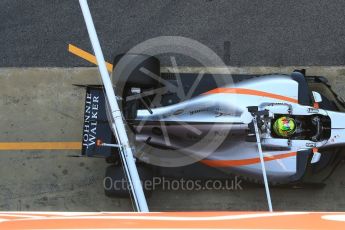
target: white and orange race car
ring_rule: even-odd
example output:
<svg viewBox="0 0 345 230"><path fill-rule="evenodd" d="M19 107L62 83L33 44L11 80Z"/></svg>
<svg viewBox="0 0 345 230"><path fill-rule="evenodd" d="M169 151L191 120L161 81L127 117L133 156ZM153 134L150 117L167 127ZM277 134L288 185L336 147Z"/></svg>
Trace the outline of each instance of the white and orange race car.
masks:
<svg viewBox="0 0 345 230"><path fill-rule="evenodd" d="M345 142L345 103L332 89L324 76L305 76L305 70L296 70L289 75L281 74L256 75L195 73L169 73L160 72L160 61L155 57L137 54L126 54L115 57L114 62L113 81L132 146L136 151L135 155L141 176L146 178L157 172L162 173L167 168L180 169L197 165L203 168L195 177L207 175L207 168L213 168L257 182L262 182L262 170L258 151L256 133L258 135L264 157L268 181L273 185L291 184L297 186L304 184L322 185L324 181L334 170L342 158L341 149ZM82 155L94 157L98 156L105 157L111 165L107 170L107 175L113 177L123 177L118 154L118 146L108 124L111 116L107 116L107 103L103 93L103 86L89 85L86 88L86 95ZM121 194L113 191L105 194Z"/></svg>

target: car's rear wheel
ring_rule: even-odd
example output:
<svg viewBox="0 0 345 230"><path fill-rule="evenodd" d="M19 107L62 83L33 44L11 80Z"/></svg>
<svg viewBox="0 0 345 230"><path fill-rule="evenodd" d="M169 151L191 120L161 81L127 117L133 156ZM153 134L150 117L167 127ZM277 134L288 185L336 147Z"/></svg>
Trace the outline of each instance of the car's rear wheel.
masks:
<svg viewBox="0 0 345 230"><path fill-rule="evenodd" d="M151 88L155 86L160 82L156 79L160 77L160 61L155 57L147 55L139 54L126 54L117 55L114 59L113 64L113 82L117 87L126 87Z"/></svg>

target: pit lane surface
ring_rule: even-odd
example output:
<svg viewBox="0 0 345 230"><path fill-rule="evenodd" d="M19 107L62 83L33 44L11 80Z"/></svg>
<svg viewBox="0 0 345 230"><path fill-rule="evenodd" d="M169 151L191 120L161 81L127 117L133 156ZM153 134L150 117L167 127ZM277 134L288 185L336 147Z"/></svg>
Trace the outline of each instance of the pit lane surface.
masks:
<svg viewBox="0 0 345 230"><path fill-rule="evenodd" d="M7 211L122 211L131 211L131 205L129 199L111 199L104 196L102 182L106 165L103 159L91 159L68 157L80 153L77 144L81 140L84 94L84 90L71 84L91 84L98 83L99 77L97 68L0 68L0 84L2 88L0 92L0 138L1 142L63 142L59 150L25 150L31 147L19 145L16 150L6 150L6 144L1 146L0 175L0 211ZM243 185L243 190L228 191L224 190L179 191L157 189L148 200L150 208L154 211L179 210L268 210L263 187L256 187ZM345 206L345 180L344 176L345 164L341 165L327 181L327 186L323 189L272 189L272 199L275 210L284 210L343 211ZM323 75L329 77L334 88L340 95L345 96L344 87L345 67L307 67L307 73L311 75ZM232 68L234 73L289 73L297 67L279 67L275 68L253 67ZM185 68L180 71L196 71L192 68ZM218 69L208 69L214 73ZM73 142L71 146L65 144Z"/></svg>

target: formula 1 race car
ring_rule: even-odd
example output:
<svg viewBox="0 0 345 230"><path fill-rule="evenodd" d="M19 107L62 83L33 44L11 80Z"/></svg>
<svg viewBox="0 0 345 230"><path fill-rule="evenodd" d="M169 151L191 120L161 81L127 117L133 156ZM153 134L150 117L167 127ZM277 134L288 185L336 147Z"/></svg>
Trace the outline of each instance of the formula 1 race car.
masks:
<svg viewBox="0 0 345 230"><path fill-rule="evenodd" d="M136 149L136 156L140 177L149 177L170 167L176 169L190 167L203 167L202 173L207 175L207 168L218 168L224 173L229 173L256 182L262 182L262 173L259 157L256 134L258 134L264 157L267 176L271 185L297 185L308 184L321 185L343 158L341 149L345 142L345 103L331 88L326 78L319 76L306 76L305 70L295 70L290 75L280 74L256 75L239 74L183 73L160 72L160 61L155 57L137 54L118 55L114 60L113 83L118 99L131 141L132 147ZM103 85L86 85L86 95L82 154L91 157L104 157L111 165L107 170L107 175L120 177L124 175L119 164L118 147L108 122L110 118L107 114L107 101L103 93Z"/></svg>

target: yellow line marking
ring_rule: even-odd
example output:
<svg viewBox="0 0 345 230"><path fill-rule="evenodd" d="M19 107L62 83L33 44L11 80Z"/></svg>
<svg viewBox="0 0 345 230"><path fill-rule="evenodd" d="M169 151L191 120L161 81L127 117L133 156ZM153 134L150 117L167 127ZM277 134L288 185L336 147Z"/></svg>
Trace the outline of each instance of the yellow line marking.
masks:
<svg viewBox="0 0 345 230"><path fill-rule="evenodd" d="M81 142L0 142L0 150L81 150ZM97 65L97 61L95 56L69 43L68 47L68 51L73 54L82 58L92 63ZM107 62L106 61L107 70L111 72L113 68L113 65Z"/></svg>
<svg viewBox="0 0 345 230"><path fill-rule="evenodd" d="M81 142L0 142L0 150L81 150L82 144L81 146Z"/></svg>
<svg viewBox="0 0 345 230"><path fill-rule="evenodd" d="M97 65L97 61L95 56L90 53L79 48L71 44L69 44L68 47L68 51L73 54L82 58L92 63ZM113 65L107 62L106 61L106 66L108 71L111 72L113 68Z"/></svg>
<svg viewBox="0 0 345 230"><path fill-rule="evenodd" d="M81 150L82 146L81 147L81 142L0 142L0 150ZM69 43L68 47L68 51L73 54L82 58L92 63L97 65L97 61L95 56ZM111 72L113 68L113 65L107 62L106 63L107 69Z"/></svg>

